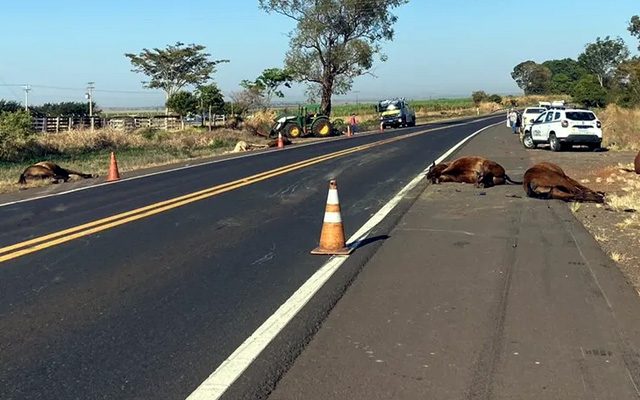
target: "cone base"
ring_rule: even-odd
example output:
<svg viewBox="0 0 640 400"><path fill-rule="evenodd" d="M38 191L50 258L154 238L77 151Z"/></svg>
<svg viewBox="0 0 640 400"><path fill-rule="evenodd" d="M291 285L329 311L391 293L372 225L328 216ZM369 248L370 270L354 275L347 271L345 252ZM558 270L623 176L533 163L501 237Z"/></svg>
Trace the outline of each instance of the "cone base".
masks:
<svg viewBox="0 0 640 400"><path fill-rule="evenodd" d="M314 255L348 255L352 253L354 249L352 248L345 247L338 249L333 249L335 250L318 247L317 248L311 251L310 253Z"/></svg>

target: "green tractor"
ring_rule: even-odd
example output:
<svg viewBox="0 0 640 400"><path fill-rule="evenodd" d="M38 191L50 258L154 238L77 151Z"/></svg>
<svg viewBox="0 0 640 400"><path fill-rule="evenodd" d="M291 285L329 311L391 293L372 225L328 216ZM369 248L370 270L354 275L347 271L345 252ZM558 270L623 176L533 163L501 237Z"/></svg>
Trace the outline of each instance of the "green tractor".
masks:
<svg viewBox="0 0 640 400"><path fill-rule="evenodd" d="M334 130L328 116L320 114L319 107L315 107L299 106L297 114L293 115L289 114L281 115L276 119L270 133L270 137L277 137L279 133L290 138L297 138L306 136L325 137L331 136Z"/></svg>

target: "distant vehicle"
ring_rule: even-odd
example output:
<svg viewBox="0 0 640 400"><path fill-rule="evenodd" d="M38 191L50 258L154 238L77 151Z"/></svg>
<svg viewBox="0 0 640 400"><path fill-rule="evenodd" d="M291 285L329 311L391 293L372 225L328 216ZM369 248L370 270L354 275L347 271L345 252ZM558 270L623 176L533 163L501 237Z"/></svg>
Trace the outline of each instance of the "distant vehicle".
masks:
<svg viewBox="0 0 640 400"><path fill-rule="evenodd" d="M531 125L532 125L534 120L540 116L543 113L547 111L547 109L542 107L527 107L523 112L522 117L521 132L524 133L530 132Z"/></svg>
<svg viewBox="0 0 640 400"><path fill-rule="evenodd" d="M550 107L556 109L564 109L566 104L564 100L560 100L558 101L554 101L552 102Z"/></svg>
<svg viewBox="0 0 640 400"><path fill-rule="evenodd" d="M592 111L579 109L550 109L538 117L533 123L529 132L524 134L522 139L523 147L530 149L534 148L540 144L549 144L552 151L560 151L568 147L575 145L586 145L592 150L600 148L602 140L602 126L596 115Z"/></svg>
<svg viewBox="0 0 640 400"><path fill-rule="evenodd" d="M379 120L383 127L404 127L409 126L411 127L416 125L416 116L414 111L410 107L404 98L397 99L383 100L378 103L375 110L380 114Z"/></svg>

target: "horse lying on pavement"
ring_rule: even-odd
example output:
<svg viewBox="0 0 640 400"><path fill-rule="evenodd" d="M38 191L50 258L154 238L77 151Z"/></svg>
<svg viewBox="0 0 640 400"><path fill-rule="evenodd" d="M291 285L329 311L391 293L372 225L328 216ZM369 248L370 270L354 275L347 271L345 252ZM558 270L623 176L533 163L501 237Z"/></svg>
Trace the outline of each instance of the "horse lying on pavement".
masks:
<svg viewBox="0 0 640 400"><path fill-rule="evenodd" d="M432 164L427 174L427 178L434 184L445 182L453 182L474 184L477 187L491 187L497 185L502 185L508 182L514 184L522 184L522 182L513 181L506 173L505 169L500 164L482 157L472 156L459 158L449 163Z"/></svg>
<svg viewBox="0 0 640 400"><path fill-rule="evenodd" d="M95 177L91 174L88 174L63 168L56 164L51 162L39 162L26 168L19 178L18 184L26 184L27 180L36 179L44 180L45 179L52 179L54 183L58 183L61 180L66 182L70 179L70 175L75 175L86 179Z"/></svg>
<svg viewBox="0 0 640 400"><path fill-rule="evenodd" d="M527 196L534 198L545 199L556 199L568 202L589 202L604 203L605 197L605 193L601 192L597 192L582 185L566 175L562 169L557 165L549 162L541 162L531 167L525 172L523 186Z"/></svg>

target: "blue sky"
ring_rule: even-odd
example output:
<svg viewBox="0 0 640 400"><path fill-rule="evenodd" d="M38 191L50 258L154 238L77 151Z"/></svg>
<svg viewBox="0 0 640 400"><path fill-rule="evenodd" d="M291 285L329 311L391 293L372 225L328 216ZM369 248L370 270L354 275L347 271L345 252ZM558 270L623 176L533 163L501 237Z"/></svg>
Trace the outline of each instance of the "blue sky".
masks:
<svg viewBox="0 0 640 400"><path fill-rule="evenodd" d="M133 72L124 52L138 52L143 48L161 47L177 41L206 45L213 58L231 59L230 63L221 65L214 78L225 94L239 90L238 83L243 79L253 79L266 67L281 66L288 44L287 33L295 26L287 19L277 15L268 15L258 9L256 0L186 0L182 1L144 0L81 1L77 0L22 0L3 3L0 19L4 38L0 45L0 85L31 83L30 103L35 104L50 101L82 101L87 81L96 81L96 102L103 107L131 106L159 106L164 102L161 92L143 89L140 82L145 78ZM600 0L539 0L526 2L513 0L413 0L395 11L398 18L395 41L383 44L388 62L375 64L373 75L358 78L351 93L341 100L370 99L389 96L416 98L468 96L473 89L506 94L519 92L509 75L514 65L529 58L539 62L553 58L576 57L587 43L599 36L621 36L635 54L638 42L627 34L626 26L630 16L640 13L638 0L619 0L604 2ZM20 87L0 86L0 98L23 101L23 93ZM286 92L290 101L304 100L300 86Z"/></svg>

